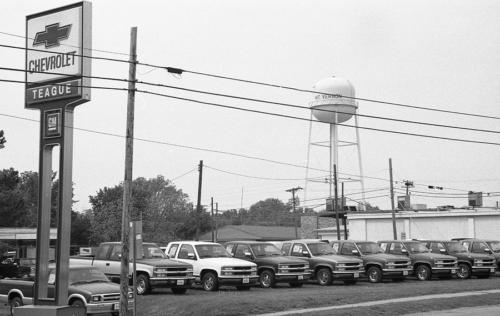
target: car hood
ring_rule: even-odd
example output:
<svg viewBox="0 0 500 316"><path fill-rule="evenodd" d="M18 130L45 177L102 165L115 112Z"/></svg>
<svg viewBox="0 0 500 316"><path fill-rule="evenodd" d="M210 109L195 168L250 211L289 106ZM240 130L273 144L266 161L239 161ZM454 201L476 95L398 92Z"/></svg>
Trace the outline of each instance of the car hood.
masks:
<svg viewBox="0 0 500 316"><path fill-rule="evenodd" d="M78 292L83 292L89 294L89 295L100 294L120 293L120 285L115 283L103 281L98 283L97 282L91 283L81 283L71 284L68 289L70 293L73 292L77 293Z"/></svg>
<svg viewBox="0 0 500 316"><path fill-rule="evenodd" d="M137 258L136 263L149 265L158 267L159 266L178 267L182 267L191 266L188 264L180 261L169 259L138 259Z"/></svg>
<svg viewBox="0 0 500 316"><path fill-rule="evenodd" d="M406 261L411 260L408 257L404 256L390 254L382 253L378 253L376 254L372 254L362 255L362 258L366 260L377 260L392 261L397 260L399 261L406 260Z"/></svg>
<svg viewBox="0 0 500 316"><path fill-rule="evenodd" d="M239 259L235 258L224 257L221 257L217 258L206 258L197 260L198 263L205 265L205 264L215 266L249 266L256 267L256 264L249 261Z"/></svg>
<svg viewBox="0 0 500 316"><path fill-rule="evenodd" d="M335 262L340 263L348 263L357 262L362 263L362 260L358 258L354 257L338 255L324 255L320 256L315 256L312 258L317 259L321 259Z"/></svg>
<svg viewBox="0 0 500 316"><path fill-rule="evenodd" d="M493 259L495 258L491 255L481 254L468 252L465 252L461 253L451 253L451 255L456 257L460 259Z"/></svg>
<svg viewBox="0 0 500 316"><path fill-rule="evenodd" d="M283 256L270 256L266 257L260 257L256 258L256 262L259 263L264 263L283 264L302 264L307 263L307 261L300 259L295 258L297 257Z"/></svg>
<svg viewBox="0 0 500 316"><path fill-rule="evenodd" d="M415 253L410 255L410 258L413 259L422 260L420 259L435 260L456 260L456 257L448 255L434 253L430 253L428 252L426 253Z"/></svg>

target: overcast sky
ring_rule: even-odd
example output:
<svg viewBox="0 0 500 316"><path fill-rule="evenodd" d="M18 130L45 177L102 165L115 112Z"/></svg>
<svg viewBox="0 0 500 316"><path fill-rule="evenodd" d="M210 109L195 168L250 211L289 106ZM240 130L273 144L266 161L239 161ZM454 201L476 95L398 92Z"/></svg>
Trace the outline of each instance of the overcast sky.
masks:
<svg viewBox="0 0 500 316"><path fill-rule="evenodd" d="M269 1L104 1L93 1L93 41L94 55L128 60L130 27L138 26L138 60L142 62L310 90L319 79L331 76L347 78L354 85L357 97L446 110L500 117L500 1L467 1ZM202 204L209 205L212 196L222 210L249 206L257 201L272 197L286 201L292 195L284 190L298 186L305 187L307 157L309 122L234 110L139 93L136 97L135 137L155 142L135 141L133 176L151 178L160 175L170 179L196 203L198 181L197 166L200 160L204 161ZM385 209L390 208L388 159L392 157L396 190L403 190L401 180L413 180L415 185L411 203L465 206L467 191L496 192L496 197L484 197L484 205L493 207L500 197L500 146L458 142L360 130L360 141L368 202ZM104 187L118 185L124 179L125 141L121 138L75 129L73 175L77 211L89 208L88 197ZM24 85L1 82L0 129L4 130L8 143L0 152L0 168L38 171L39 123L19 118L39 120L39 111L24 109ZM308 106L314 95L306 93L229 81L185 73L179 78L161 69L138 66L137 80L304 106ZM74 127L100 132L125 135L127 93L123 91L92 90L92 101L76 107ZM500 131L500 120L441 113L359 101L359 114ZM69 4L74 1L12 1L2 1L0 44L24 46L25 19L27 15ZM360 126L403 132L500 143L500 134L440 128L359 117ZM171 89L139 86L145 90L238 107L307 118L311 113L307 110L210 96ZM92 75L127 79L128 64L94 59ZM341 177L359 176L356 150L341 148L339 170ZM328 194L328 184L308 181L306 206L318 206ZM0 47L1 67L24 68L24 55L22 51ZM310 167L328 170L328 150L312 147ZM312 141L328 141L328 125L316 123L312 126ZM208 149L272 160L284 164L174 146L167 143ZM361 198L359 182L346 182L345 190L354 201ZM0 78L24 80L24 74L0 70ZM340 139L353 140L353 128L339 127ZM92 80L95 86L127 87L120 83L104 80ZM309 171L309 177L325 178L326 171ZM445 187L443 191L429 190L428 185ZM461 198L442 198L444 193ZM439 193L440 198L427 197Z"/></svg>

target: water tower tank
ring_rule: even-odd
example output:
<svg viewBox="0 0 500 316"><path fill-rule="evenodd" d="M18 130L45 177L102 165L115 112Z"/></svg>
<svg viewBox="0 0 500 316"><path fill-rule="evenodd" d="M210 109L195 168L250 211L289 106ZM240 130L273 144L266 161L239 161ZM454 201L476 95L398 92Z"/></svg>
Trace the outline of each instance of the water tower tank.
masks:
<svg viewBox="0 0 500 316"><path fill-rule="evenodd" d="M336 77L328 77L317 82L313 87L314 90L318 92L314 100L309 103L310 107L315 118L322 122L333 124L336 123L342 123L350 119L357 109L357 104L353 97L355 97L355 90L352 84L347 79ZM337 112L337 121L335 118L335 112Z"/></svg>

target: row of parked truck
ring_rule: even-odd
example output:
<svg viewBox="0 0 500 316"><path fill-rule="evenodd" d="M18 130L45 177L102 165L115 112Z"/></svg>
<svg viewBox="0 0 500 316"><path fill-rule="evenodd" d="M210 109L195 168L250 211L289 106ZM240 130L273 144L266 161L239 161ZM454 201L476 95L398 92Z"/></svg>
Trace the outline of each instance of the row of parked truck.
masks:
<svg viewBox="0 0 500 316"><path fill-rule="evenodd" d="M330 285L335 279L353 285L361 278L366 278L369 282L378 283L385 279L402 280L411 275L422 281L436 277L466 279L471 277L488 278L500 269L500 241L471 239L451 240L386 240L377 242L344 240L330 242L313 239L302 239L276 243L251 241L232 241L224 244L194 241L175 241L161 248L152 243L144 243L139 257L136 261L136 293L140 295L148 294L154 288L170 288L174 294L183 294L195 284L200 284L205 291L215 291L221 286L234 286L239 290L249 290L252 286L259 285L264 288L272 288L278 283L287 283L292 287L301 287L304 283L313 281L323 286ZM100 245L93 256L78 256L70 258L70 271L87 267L88 271L78 270L79 274L86 273L101 281L98 272L106 276L113 281L118 281L120 276L122 245L117 242L107 242ZM78 303L87 309L87 313L118 310L119 288L116 284L116 293L100 293L98 288L94 292L86 285L84 294L73 289L68 300L69 305ZM19 306L32 301L27 292L31 287L28 280L0 280L0 298L12 306ZM25 292L18 287L25 286ZM79 284L85 281L79 278Z"/></svg>
<svg viewBox="0 0 500 316"><path fill-rule="evenodd" d="M294 288L312 280L321 285L329 285L336 279L348 284L355 284L361 277L366 277L369 282L376 283L385 279L402 280L409 276L413 276L420 280L428 280L433 277L466 279L474 276L485 278L494 275L500 264L500 241L471 239L455 240L386 240L377 242L344 240L330 242L313 239L303 239L277 243L249 241L233 241L222 244L216 243L192 241L174 241L161 249L154 244L144 243L142 259L136 259L137 271L137 294L147 294L155 287L170 287L175 294L182 294L194 284L200 284L204 290L215 291L221 286L229 285L241 290L247 290L257 284L265 288L273 287L277 282L285 282ZM94 257L77 257L71 259L72 264L90 265L100 268L110 279L118 279L120 274L121 247L119 243L102 243Z"/></svg>

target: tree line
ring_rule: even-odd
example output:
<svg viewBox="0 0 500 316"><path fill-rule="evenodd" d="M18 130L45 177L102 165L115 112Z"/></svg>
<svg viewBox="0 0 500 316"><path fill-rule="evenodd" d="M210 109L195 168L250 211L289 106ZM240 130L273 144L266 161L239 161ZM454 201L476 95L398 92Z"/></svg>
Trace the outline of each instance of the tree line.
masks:
<svg viewBox="0 0 500 316"><path fill-rule="evenodd" d="M159 175L155 178L148 179L140 177L132 181L131 220L143 220L143 240L164 244L173 240L194 239L197 222L200 226L200 234L211 230L211 219L209 211L205 208L198 214L188 195L163 176ZM72 210L71 245L94 246L104 241L115 241L121 239L121 232L123 193L123 183L110 187L101 188L93 195L89 196L90 209L80 213ZM38 206L38 173L33 171L20 172L11 168L0 170L0 227L36 227ZM276 198L270 198L256 202L247 209L234 209L220 212L215 219L219 228L226 225L250 225L291 226L300 225L300 216L306 213L313 213L313 210L305 210L299 207L292 211L292 201L284 202ZM58 200L58 181L54 173L52 184L51 211L51 227L57 227L56 211Z"/></svg>

